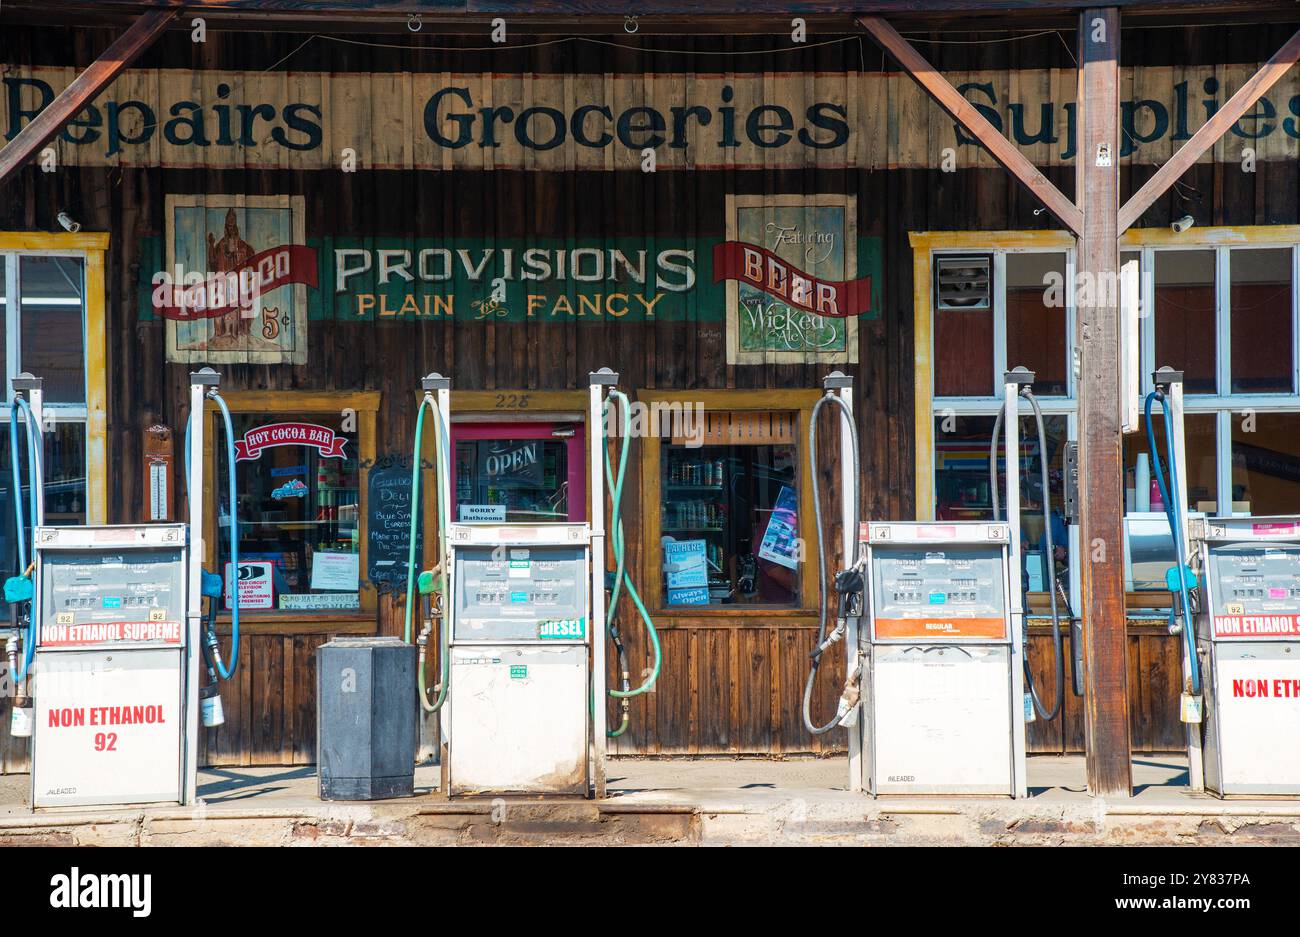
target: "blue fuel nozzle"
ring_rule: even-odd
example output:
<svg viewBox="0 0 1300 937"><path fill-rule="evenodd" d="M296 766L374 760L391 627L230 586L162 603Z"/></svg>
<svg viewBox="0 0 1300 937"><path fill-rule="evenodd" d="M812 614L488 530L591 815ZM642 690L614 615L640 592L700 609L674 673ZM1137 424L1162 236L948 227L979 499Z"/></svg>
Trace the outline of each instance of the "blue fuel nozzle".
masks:
<svg viewBox="0 0 1300 937"><path fill-rule="evenodd" d="M221 596L223 589L223 585L222 578L218 575L205 570L201 570L201 585L200 590L202 596L213 598L217 598Z"/></svg>
<svg viewBox="0 0 1300 937"><path fill-rule="evenodd" d="M4 587L5 602L12 604L32 600L34 595L34 587L31 579L25 576L16 576L6 579Z"/></svg>

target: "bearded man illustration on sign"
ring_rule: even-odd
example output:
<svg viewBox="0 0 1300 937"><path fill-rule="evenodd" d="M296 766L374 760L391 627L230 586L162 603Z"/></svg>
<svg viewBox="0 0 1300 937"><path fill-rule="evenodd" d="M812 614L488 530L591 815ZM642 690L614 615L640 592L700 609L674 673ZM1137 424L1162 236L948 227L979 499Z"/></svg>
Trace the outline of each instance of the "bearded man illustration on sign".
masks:
<svg viewBox="0 0 1300 937"><path fill-rule="evenodd" d="M207 266L209 274L236 271L250 260L256 252L252 246L240 238L238 225L234 209L230 208L226 214L223 237L218 241L210 231L207 235ZM242 338L248 334L251 322L248 311L238 307L213 319L213 337Z"/></svg>

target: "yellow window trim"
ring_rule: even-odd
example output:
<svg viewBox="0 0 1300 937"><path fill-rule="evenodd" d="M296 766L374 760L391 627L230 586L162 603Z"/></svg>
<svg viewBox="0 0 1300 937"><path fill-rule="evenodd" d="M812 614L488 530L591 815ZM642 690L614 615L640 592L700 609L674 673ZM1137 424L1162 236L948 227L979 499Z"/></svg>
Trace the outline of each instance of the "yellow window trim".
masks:
<svg viewBox="0 0 1300 937"><path fill-rule="evenodd" d="M282 633L284 626L304 622L327 620L334 624L353 622L375 626L376 594L364 577L367 567L368 468L363 467L376 459L376 418L381 399L379 391L282 391L229 391L221 394L232 414L304 414L321 413L338 414L347 408L356 412L357 420L358 498L360 569L360 609L343 611L287 610L241 611L241 623L265 632ZM216 531L216 508L217 432L208 432L204 439L204 474L203 497L206 529ZM215 534L205 539L204 558L208 568L216 570L217 538ZM210 421L220 412L214 402L207 400L204 417ZM229 613L221 613L220 621L229 623ZM224 458L221 470L224 479Z"/></svg>
<svg viewBox="0 0 1300 937"><path fill-rule="evenodd" d="M1077 245L1074 236L1064 231L957 231L911 232L908 237L913 250L915 494L917 520L933 520L934 510L933 379L931 285L932 277L931 260L934 251L955 250L1072 250ZM1131 228L1119 238L1120 250L1148 247L1184 247L1190 249L1224 246L1256 246L1300 243L1300 225L1194 227L1180 234L1166 228Z"/></svg>
<svg viewBox="0 0 1300 937"><path fill-rule="evenodd" d="M81 254L85 259L86 417L86 508L87 524L107 524L107 467L109 463L107 444L107 351L106 328L105 259L111 236L105 232L54 233L40 232L0 232L0 252L33 251Z"/></svg>
<svg viewBox="0 0 1300 937"><path fill-rule="evenodd" d="M660 488L662 437L645 437L640 448L642 521L641 560L642 592L653 615L666 618L757 617L773 619L805 619L814 608L819 589L818 567L814 557L807 556L801 564L800 604L792 607L756 606L750 609L742 605L665 607L662 584ZM753 411L792 410L799 411L796 445L801 453L805 453L809 418L814 405L822 395L820 391L805 389L755 390L638 391L634 397L638 403L667 403L700 404L707 410ZM810 460L805 456L799 459L799 536L809 545L815 544ZM625 504L625 511L631 510L631 505Z"/></svg>

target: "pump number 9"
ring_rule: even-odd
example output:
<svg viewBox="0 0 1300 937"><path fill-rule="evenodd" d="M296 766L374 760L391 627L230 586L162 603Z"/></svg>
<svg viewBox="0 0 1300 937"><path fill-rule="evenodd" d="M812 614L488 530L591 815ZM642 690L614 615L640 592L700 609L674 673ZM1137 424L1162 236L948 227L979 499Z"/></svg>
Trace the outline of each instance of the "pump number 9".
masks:
<svg viewBox="0 0 1300 937"><path fill-rule="evenodd" d="M96 733L94 739L94 747L96 752L112 751L116 751L117 737L117 733Z"/></svg>

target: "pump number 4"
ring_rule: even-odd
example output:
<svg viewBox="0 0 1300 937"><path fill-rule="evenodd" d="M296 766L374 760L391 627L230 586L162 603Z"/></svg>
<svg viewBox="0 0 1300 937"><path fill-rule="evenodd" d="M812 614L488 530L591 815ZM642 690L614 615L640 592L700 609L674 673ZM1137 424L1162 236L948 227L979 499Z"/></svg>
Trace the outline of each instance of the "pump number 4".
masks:
<svg viewBox="0 0 1300 937"><path fill-rule="evenodd" d="M95 751L99 752L110 751L116 751L117 737L117 733L95 733L94 742Z"/></svg>

